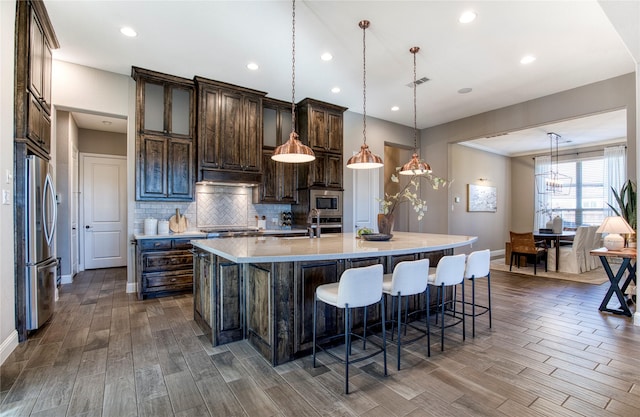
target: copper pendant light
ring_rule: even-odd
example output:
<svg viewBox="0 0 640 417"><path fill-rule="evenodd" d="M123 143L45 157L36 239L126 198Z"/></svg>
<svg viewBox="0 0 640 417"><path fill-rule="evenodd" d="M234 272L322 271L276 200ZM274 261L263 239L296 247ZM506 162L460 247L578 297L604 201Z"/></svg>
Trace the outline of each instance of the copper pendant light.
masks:
<svg viewBox="0 0 640 417"><path fill-rule="evenodd" d="M353 169L371 169L383 167L383 162L381 158L370 151L366 142L366 50L365 33L370 24L369 20L363 20L359 22L359 26L363 31L363 143L359 152L348 159L346 167Z"/></svg>
<svg viewBox="0 0 640 417"><path fill-rule="evenodd" d="M417 151L417 116L416 93L417 82L416 71L416 55L420 48L416 46L409 49L413 56L413 94L414 116L414 152L410 161L403 165L399 173L401 175L418 175L430 173L432 172L430 166L419 158Z"/></svg>
<svg viewBox="0 0 640 417"><path fill-rule="evenodd" d="M291 107L292 123L292 131L288 140L283 144L276 148L271 158L275 161L289 163L301 163L313 161L315 157L313 150L309 147L305 145L298 139L298 135L295 131L295 0L292 0L292 103Z"/></svg>

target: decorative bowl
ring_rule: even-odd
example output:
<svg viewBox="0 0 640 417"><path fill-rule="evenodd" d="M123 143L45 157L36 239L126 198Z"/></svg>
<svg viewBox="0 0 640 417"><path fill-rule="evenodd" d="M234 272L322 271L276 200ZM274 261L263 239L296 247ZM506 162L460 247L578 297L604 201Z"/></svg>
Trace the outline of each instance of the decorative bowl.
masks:
<svg viewBox="0 0 640 417"><path fill-rule="evenodd" d="M381 234L377 233L379 234L365 234L361 235L361 238L368 241L386 241L390 240L393 236L394 235L386 234Z"/></svg>

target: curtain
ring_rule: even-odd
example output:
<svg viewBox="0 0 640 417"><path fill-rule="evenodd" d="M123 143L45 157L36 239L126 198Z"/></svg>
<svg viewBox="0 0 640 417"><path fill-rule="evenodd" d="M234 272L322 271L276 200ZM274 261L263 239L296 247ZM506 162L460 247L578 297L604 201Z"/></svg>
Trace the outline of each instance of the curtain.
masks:
<svg viewBox="0 0 640 417"><path fill-rule="evenodd" d="M626 180L626 147L622 145L623 146L606 147L604 150L604 166L605 176L603 185L605 190L607 203L617 208L617 204L612 189L618 192ZM613 211L607 207L606 210L606 216L614 215Z"/></svg>
<svg viewBox="0 0 640 417"><path fill-rule="evenodd" d="M552 195L546 192L546 185L545 181L549 172L551 171L551 155L547 156L540 156L535 158L535 194L534 201L536 209L534 219L533 230L537 231L541 228L546 228L546 223L552 219Z"/></svg>

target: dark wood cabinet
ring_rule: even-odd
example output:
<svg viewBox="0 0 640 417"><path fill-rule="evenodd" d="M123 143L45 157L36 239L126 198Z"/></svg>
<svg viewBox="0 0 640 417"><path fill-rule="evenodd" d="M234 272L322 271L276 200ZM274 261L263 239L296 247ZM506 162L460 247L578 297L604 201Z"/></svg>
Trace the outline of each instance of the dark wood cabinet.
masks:
<svg viewBox="0 0 640 417"><path fill-rule="evenodd" d="M265 93L215 81L195 76L198 102L197 160L198 179L206 181L223 181L259 183L262 170L262 100Z"/></svg>
<svg viewBox="0 0 640 417"><path fill-rule="evenodd" d="M51 104L52 48L58 48L59 46L44 5L41 1L21 1L17 3L16 26L16 78L15 107L16 111L15 124L15 141L27 141L31 152L48 159L50 151L51 125Z"/></svg>
<svg viewBox="0 0 640 417"><path fill-rule="evenodd" d="M299 132L301 141L311 147L316 155L316 159L310 163L300 165L298 180L299 188L329 188L342 189L343 183L342 177L343 173L343 114L346 108L306 98L299 103L297 107Z"/></svg>
<svg viewBox="0 0 640 417"><path fill-rule="evenodd" d="M279 163L271 159L275 148L271 147L264 147L262 151L263 165L263 169L262 182L259 188L259 201L263 203L288 204L297 204L298 200L297 183L297 170L294 164Z"/></svg>
<svg viewBox="0 0 640 417"><path fill-rule="evenodd" d="M160 238L158 239L142 239L137 241L136 250L137 282L139 299L169 295L186 292L191 292L193 287L193 257L190 244L188 239Z"/></svg>
<svg viewBox="0 0 640 417"><path fill-rule="evenodd" d="M136 151L137 155L136 172L136 200L171 201L192 201L194 196L195 156L194 150L195 120L195 93L193 81L140 68L132 67L132 76L136 81Z"/></svg>
<svg viewBox="0 0 640 417"><path fill-rule="evenodd" d="M194 248L194 269L196 273L194 279L194 318L210 340L213 346L240 340L244 337L243 285L242 266L202 250Z"/></svg>

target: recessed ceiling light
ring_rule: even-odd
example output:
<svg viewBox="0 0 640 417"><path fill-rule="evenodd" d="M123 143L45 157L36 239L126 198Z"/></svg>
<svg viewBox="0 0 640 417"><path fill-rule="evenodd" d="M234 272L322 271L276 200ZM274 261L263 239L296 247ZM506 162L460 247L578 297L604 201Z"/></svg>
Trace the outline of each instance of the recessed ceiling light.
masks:
<svg viewBox="0 0 640 417"><path fill-rule="evenodd" d="M258 64L254 63L255 62L251 62L247 64L247 68L250 70L254 71L259 69L259 68Z"/></svg>
<svg viewBox="0 0 640 417"><path fill-rule="evenodd" d="M460 23L469 23L475 20L477 16L477 15L474 11L470 10L466 11L460 15L459 20Z"/></svg>
<svg viewBox="0 0 640 417"><path fill-rule="evenodd" d="M137 36L137 32L133 29L130 27L122 27L120 30L120 32L124 35L128 37L135 37Z"/></svg>
<svg viewBox="0 0 640 417"><path fill-rule="evenodd" d="M399 107L397 106L392 106L391 109L391 111L395 111L394 112L399 110Z"/></svg>
<svg viewBox="0 0 640 417"><path fill-rule="evenodd" d="M338 87L333 87L331 90L331 92L335 94L340 93L341 89Z"/></svg>
<svg viewBox="0 0 640 417"><path fill-rule="evenodd" d="M331 53L326 52L321 55L321 59L324 61L328 61L332 60L333 57Z"/></svg>
<svg viewBox="0 0 640 417"><path fill-rule="evenodd" d="M531 55L525 55L520 61L520 63L525 65L534 62L536 59L537 58Z"/></svg>
<svg viewBox="0 0 640 417"><path fill-rule="evenodd" d="M462 94L466 94L471 92L472 90L472 88L468 88L469 87L465 88L462 88L458 90L458 93Z"/></svg>

